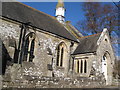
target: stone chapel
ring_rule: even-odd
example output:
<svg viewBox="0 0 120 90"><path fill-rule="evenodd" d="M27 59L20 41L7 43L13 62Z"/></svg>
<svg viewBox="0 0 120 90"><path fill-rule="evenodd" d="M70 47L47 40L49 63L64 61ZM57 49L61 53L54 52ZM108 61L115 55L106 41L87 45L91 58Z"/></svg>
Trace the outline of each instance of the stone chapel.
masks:
<svg viewBox="0 0 120 90"><path fill-rule="evenodd" d="M87 36L83 36L73 25L71 25L70 21L65 21L65 10L66 12L64 5L63 0L58 0L58 4L57 2L55 17L42 12L31 7L23 4L19 2L2 2L2 14L0 16L0 47L3 46L0 49L2 53L0 56L3 59L0 59L2 63L2 70L1 75L3 78L3 83L6 84L5 82L16 82L16 80L18 80L29 82L29 77L31 81L35 79L36 78L37 80L42 77L60 78L62 77L79 78L85 78L87 79L95 77L100 76L104 77L105 83L106 85L110 85L112 84L113 74L113 70L114 62L115 58L108 31L107 28L103 28L103 32L96 34Z"/></svg>

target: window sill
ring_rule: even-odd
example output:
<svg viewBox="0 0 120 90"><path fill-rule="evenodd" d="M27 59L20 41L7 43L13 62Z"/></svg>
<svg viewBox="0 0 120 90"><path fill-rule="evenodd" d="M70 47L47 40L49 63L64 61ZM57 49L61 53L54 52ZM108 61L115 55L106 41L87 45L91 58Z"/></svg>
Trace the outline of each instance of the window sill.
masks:
<svg viewBox="0 0 120 90"><path fill-rule="evenodd" d="M56 66L57 69L64 69L64 67L60 66Z"/></svg>

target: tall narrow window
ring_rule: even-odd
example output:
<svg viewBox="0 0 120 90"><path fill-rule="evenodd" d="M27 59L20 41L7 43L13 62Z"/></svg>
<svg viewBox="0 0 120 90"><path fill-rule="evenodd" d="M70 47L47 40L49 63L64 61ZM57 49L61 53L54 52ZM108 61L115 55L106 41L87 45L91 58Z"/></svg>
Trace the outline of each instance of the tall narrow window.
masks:
<svg viewBox="0 0 120 90"><path fill-rule="evenodd" d="M83 61L81 59L81 73L83 73Z"/></svg>
<svg viewBox="0 0 120 90"><path fill-rule="evenodd" d="M34 57L34 49L35 39L33 39L31 43L30 51L29 62L32 62Z"/></svg>
<svg viewBox="0 0 120 90"><path fill-rule="evenodd" d="M55 53L57 53L56 58L56 66L64 67L62 66L64 66L64 62L65 56L67 52L66 53L67 49L66 51L66 46L63 42L59 44L57 48L57 52Z"/></svg>
<svg viewBox="0 0 120 90"><path fill-rule="evenodd" d="M59 59L60 47L58 45L57 54L57 60L56 65L59 66Z"/></svg>
<svg viewBox="0 0 120 90"><path fill-rule="evenodd" d="M28 36L25 42L25 46L24 55L23 61L27 61L28 52L29 44L29 38Z"/></svg>
<svg viewBox="0 0 120 90"><path fill-rule="evenodd" d="M63 61L64 49L62 47L61 52L61 59L60 66L62 66Z"/></svg>
<svg viewBox="0 0 120 90"><path fill-rule="evenodd" d="M87 71L87 63L85 59L84 64L84 73L88 72Z"/></svg>
<svg viewBox="0 0 120 90"><path fill-rule="evenodd" d="M25 47L23 53L24 53L23 60L23 61L27 61L32 62L34 57L34 53L35 39L35 34L33 33L28 33L30 34L26 35L25 43Z"/></svg>
<svg viewBox="0 0 120 90"><path fill-rule="evenodd" d="M79 59L77 62L77 73L79 73Z"/></svg>

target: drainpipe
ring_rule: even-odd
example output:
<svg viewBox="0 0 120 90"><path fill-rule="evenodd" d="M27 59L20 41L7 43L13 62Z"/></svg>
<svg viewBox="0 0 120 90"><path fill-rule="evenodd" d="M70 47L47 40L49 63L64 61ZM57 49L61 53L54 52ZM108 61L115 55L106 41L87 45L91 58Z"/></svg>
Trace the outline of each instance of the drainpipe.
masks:
<svg viewBox="0 0 120 90"><path fill-rule="evenodd" d="M23 32L24 26L25 25L21 25L20 28L21 28L20 33L19 41L18 45L18 49L16 44L15 43L15 48L14 59L14 63L18 63L18 59L20 50L21 42Z"/></svg>

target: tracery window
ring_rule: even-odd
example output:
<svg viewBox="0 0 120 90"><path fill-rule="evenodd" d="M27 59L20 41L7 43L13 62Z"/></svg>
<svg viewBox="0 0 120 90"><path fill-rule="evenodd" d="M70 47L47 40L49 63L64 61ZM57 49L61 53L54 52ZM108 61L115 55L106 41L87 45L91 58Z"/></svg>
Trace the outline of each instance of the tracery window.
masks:
<svg viewBox="0 0 120 90"><path fill-rule="evenodd" d="M34 53L35 41L35 34L33 33L29 33L26 37L25 41L24 54L23 61L25 61L32 62L34 57Z"/></svg>

